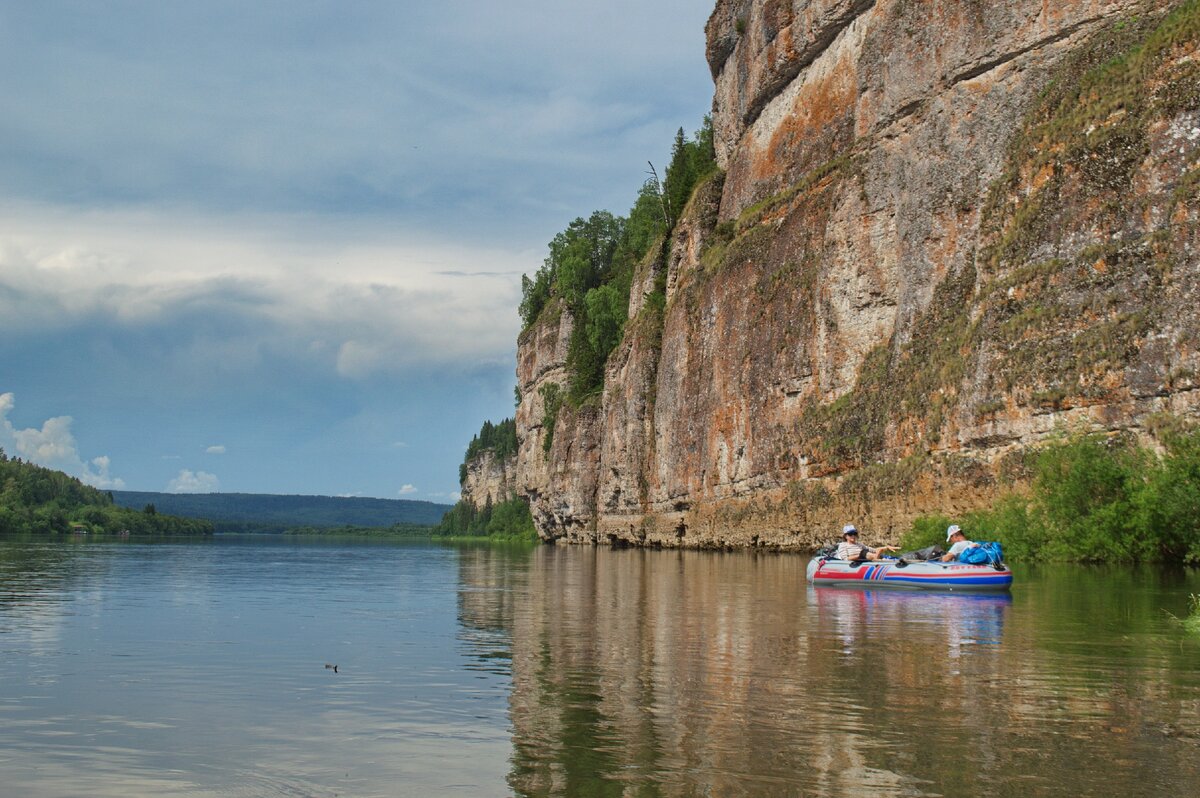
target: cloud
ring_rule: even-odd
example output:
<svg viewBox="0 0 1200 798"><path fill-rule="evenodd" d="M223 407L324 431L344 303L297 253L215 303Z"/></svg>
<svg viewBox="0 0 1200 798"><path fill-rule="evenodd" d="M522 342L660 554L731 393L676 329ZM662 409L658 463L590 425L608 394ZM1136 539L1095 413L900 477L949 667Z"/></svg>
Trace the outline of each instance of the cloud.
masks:
<svg viewBox="0 0 1200 798"><path fill-rule="evenodd" d="M510 360L519 328L520 270L535 260L521 252L392 236L373 241L354 238L361 231L300 218L264 217L250 230L238 222L168 212L139 214L0 207L0 336L77 335L155 371L185 364L188 374L229 373L261 374L264 366L277 365L354 380L424 368L462 368ZM509 266L509 276L468 281L442 273L480 262ZM160 361L146 365L146 354Z"/></svg>
<svg viewBox="0 0 1200 798"><path fill-rule="evenodd" d="M477 271L471 272L456 270L442 270L434 273L441 276L470 278L481 277L495 277L506 278L519 277L523 272L511 272Z"/></svg>
<svg viewBox="0 0 1200 798"><path fill-rule="evenodd" d="M405 484L398 490L398 494L403 496L406 495L410 495L419 491L414 485L410 484Z"/></svg>
<svg viewBox="0 0 1200 798"><path fill-rule="evenodd" d="M704 23L712 5L613 0L596 5L534 0L330 4L308 0L182 4L137 0L110 6L50 1L5 5L0 26L0 70L22 77L0 85L0 375L22 375L3 386L25 397L64 395L52 387L89 386L73 410L75 429L105 430L108 451L129 483L163 485L183 464L159 461L162 452L183 452L190 463L206 440L237 439L236 453L259 452L259 463L221 461L225 488L270 484L272 490L321 492L330 469L316 467L354 449L390 455L370 464L359 454L344 478L375 496L395 495L394 451L385 444L402 437L423 455L406 477L429 488L454 486L462 447L482 418L509 414L522 273L537 270L555 233L598 207L623 213L635 200L647 159L664 164L677 126L694 129L711 103L711 81L704 60ZM363 409L403 419L355 440L335 432ZM36 410L43 438L69 432L69 416L46 404ZM88 452L71 467L108 480ZM58 430L39 421L62 416Z"/></svg>
<svg viewBox="0 0 1200 798"><path fill-rule="evenodd" d="M95 457L85 464L79 453L71 428L73 421L71 416L60 416L47 419L40 428L17 429L8 418L8 414L15 406L15 395L11 392L0 394L0 446L29 461L50 468L63 471L78 478L84 483L100 489L119 489L124 487L124 481L110 474L110 459L103 455Z"/></svg>
<svg viewBox="0 0 1200 798"><path fill-rule="evenodd" d="M206 448L205 451L208 454L215 454L220 455L226 453L226 447L223 445L214 445Z"/></svg>
<svg viewBox="0 0 1200 798"><path fill-rule="evenodd" d="M711 84L704 58L704 23L712 3L683 5L621 0L592 5L537 1L354 4L330 15L327 2L214 2L197 9L170 3L128 3L117 9L44 2L9 12L0 36L0 67L24 79L0 84L0 105L6 109L6 147L0 149L0 184L32 198L96 203L163 201L209 207L314 211L365 209L467 231L463 217L518 224L531 210L561 209L566 199L594 193L623 164L634 167L668 150L675 127L697 123L710 102Z"/></svg>
<svg viewBox="0 0 1200 798"><path fill-rule="evenodd" d="M169 482L166 492L171 493L213 493L219 491L219 480L215 475L202 471L193 471L183 468L176 477Z"/></svg>

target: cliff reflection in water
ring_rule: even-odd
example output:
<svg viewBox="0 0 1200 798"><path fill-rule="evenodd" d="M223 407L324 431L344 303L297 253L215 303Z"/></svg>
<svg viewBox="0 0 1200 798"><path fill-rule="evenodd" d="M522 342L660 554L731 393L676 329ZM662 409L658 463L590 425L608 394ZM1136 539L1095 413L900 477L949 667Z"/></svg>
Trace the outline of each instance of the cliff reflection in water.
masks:
<svg viewBox="0 0 1200 798"><path fill-rule="evenodd" d="M1063 773L1072 773L1072 794L1142 793L1151 785L1168 793L1197 784L1196 755L1200 734L1200 688L1183 652L1164 639L1131 639L1128 628L1107 639L1077 622L1098 599L1091 590L1032 589L1023 608L1007 594L982 596L808 587L803 556L542 547L521 567L498 567L484 556L463 557L461 607L469 637L479 643L486 628L491 642L474 650L511 646L513 756L509 784L517 795L946 795L1061 787ZM1080 756L1125 763L1120 772L1081 771Z"/></svg>

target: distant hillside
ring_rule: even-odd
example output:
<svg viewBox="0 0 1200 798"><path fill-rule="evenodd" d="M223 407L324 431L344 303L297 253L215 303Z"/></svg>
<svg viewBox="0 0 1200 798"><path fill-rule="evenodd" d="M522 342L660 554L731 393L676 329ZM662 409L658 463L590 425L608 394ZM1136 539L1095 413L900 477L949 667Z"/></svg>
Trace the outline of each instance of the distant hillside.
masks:
<svg viewBox="0 0 1200 798"><path fill-rule="evenodd" d="M213 527L208 521L173 516L155 511L146 512L144 503L136 511L115 504L109 494L85 485L78 479L61 472L7 456L0 447L0 534L105 533L146 535L206 535L212 533Z"/></svg>
<svg viewBox="0 0 1200 798"><path fill-rule="evenodd" d="M305 527L388 527L399 524L430 526L437 523L451 506L424 501L379 499L375 498L230 493L193 494L177 494L131 491L112 491L113 498L118 506L140 509L152 504L160 512L212 521L217 532L276 532Z"/></svg>

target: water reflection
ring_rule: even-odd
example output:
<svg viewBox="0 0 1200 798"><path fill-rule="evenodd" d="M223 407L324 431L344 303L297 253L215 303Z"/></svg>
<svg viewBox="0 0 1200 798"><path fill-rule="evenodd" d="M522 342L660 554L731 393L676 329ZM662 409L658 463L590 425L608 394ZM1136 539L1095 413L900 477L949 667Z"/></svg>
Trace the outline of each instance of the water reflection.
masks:
<svg viewBox="0 0 1200 798"><path fill-rule="evenodd" d="M1132 646L1098 633L1077 603L1095 604L1095 596L1063 591L978 595L808 587L802 557L546 548L535 551L527 573L526 598L511 608L513 761L508 783L518 795L948 795L1062 792L1064 774L1071 773L1071 795L1190 793L1200 786L1200 684L1173 652L1180 642L1169 640L1150 612L1139 619L1143 645ZM1064 648L1098 646L1109 652L1105 662L1064 657ZM1116 773L1080 768L1080 762L1114 757L1124 768Z"/></svg>
<svg viewBox="0 0 1200 798"><path fill-rule="evenodd" d="M1005 617L1012 600L1010 593L963 593L846 587L809 587L808 602L817 608L817 623L832 623L846 653L850 653L855 645L870 640L869 630L875 629L879 634L897 633L905 635L943 636L946 643L946 658L953 660L961 657L964 645L999 645L1003 638Z"/></svg>
<svg viewBox="0 0 1200 798"><path fill-rule="evenodd" d="M1180 614L1200 585L1197 572L1074 568L1026 570L1010 597L808 587L802 557L571 548L510 549L235 539L192 544L0 543L0 793L40 798L69 795L292 796L533 796L1195 794L1200 783L1200 646L1171 626L1164 610ZM342 664L336 677L324 663Z"/></svg>
<svg viewBox="0 0 1200 798"><path fill-rule="evenodd" d="M511 673L512 632L517 603L524 599L530 548L522 545L461 544L455 547L459 550L458 615L460 640L466 645L467 668L507 676Z"/></svg>
<svg viewBox="0 0 1200 798"><path fill-rule="evenodd" d="M507 675L465 668L455 610L457 552L433 546L370 545L352 541L220 540L214 545L0 540L0 746L0 794L36 798L109 795L393 797L398 792L428 796L493 795L507 768ZM325 663L341 663L336 677Z"/></svg>

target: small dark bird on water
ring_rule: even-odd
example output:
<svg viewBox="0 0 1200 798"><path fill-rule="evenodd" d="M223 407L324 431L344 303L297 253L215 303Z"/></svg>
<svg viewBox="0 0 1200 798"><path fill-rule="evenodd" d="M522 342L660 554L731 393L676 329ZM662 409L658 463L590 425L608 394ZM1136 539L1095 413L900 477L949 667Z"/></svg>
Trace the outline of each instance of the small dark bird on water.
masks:
<svg viewBox="0 0 1200 798"><path fill-rule="evenodd" d="M338 673L338 665L334 664L325 664L325 669L332 669L335 674Z"/></svg>

